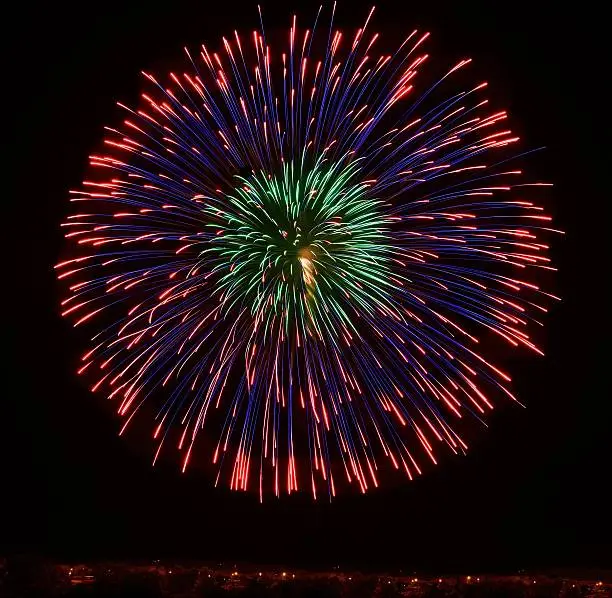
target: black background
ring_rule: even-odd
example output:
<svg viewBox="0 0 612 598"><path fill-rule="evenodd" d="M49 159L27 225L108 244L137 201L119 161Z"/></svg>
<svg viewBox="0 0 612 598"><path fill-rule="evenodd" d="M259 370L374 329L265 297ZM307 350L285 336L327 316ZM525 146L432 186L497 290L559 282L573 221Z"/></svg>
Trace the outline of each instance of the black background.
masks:
<svg viewBox="0 0 612 598"><path fill-rule="evenodd" d="M386 2L378 6L374 29L391 39L416 27L432 31L434 59L450 63L468 55L475 58L477 73L487 73L495 98L502 98L527 146L548 148L535 170L557 184L548 207L567 234L553 252L560 271L553 290L565 299L551 311L542 341L546 358L514 358L515 390L529 408L500 408L467 457L443 457L441 465L414 483L314 504L309 495L258 503L257 497L211 489L211 478L197 469L180 475L178 462L151 469L149 450L117 437L118 426L111 409L72 375L82 344L58 314L60 293L52 269L63 246L58 224L68 211L67 192L84 178L87 156L101 138L101 127L117 118L114 101L134 102L142 88L141 69L163 73L166 64L182 64L181 47L205 41L211 46L235 28L249 33L259 23L255 1L137 3L15 4L5 15L4 88L7 160L10 193L3 196L3 229L9 232L3 288L12 305L2 313L11 333L4 346L9 359L3 385L0 553L29 552L60 558L129 557L194 557L317 565L341 564L361 566L447 570L561 566L609 566L612 562L610 479L610 385L606 354L609 299L608 231L607 218L610 130L603 87L609 70L604 64L603 15L588 1L569 7L547 2ZM292 9L297 9L302 25L310 24L319 3L288 1L284 6L263 2L266 27L288 24ZM350 31L364 20L370 5L346 1L340 3L338 23Z"/></svg>

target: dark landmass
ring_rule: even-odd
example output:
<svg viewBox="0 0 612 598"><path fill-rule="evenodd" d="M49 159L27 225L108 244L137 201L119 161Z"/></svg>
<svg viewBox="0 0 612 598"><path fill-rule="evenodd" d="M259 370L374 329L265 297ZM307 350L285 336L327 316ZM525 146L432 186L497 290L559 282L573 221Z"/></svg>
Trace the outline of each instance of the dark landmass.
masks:
<svg viewBox="0 0 612 598"><path fill-rule="evenodd" d="M398 571L383 573L351 571L335 567L328 571L317 571L232 563L144 562L119 562L59 563L24 557L0 559L0 596L8 598L33 598L47 596L67 597L192 598L218 597L237 598L275 597L282 598L393 598L397 597L432 598L612 598L612 571L564 570L533 573L519 571L511 575L478 574L423 576L416 572Z"/></svg>

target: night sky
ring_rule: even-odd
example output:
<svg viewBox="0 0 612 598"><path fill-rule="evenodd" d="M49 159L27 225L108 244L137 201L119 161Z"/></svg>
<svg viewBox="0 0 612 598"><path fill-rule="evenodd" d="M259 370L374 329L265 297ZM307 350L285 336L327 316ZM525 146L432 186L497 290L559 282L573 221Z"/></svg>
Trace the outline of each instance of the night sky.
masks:
<svg viewBox="0 0 612 598"><path fill-rule="evenodd" d="M503 361L515 378L514 389L528 409L500 402L487 430L476 430L467 458L438 452L441 464L413 483L396 483L362 497L352 494L314 504L309 494L258 503L257 496L212 489L213 473L197 467L181 475L178 461L170 459L151 469L151 442L118 437L118 421L109 404L73 375L84 341L59 315L60 290L52 270L63 248L59 224L69 209L67 192L85 178L87 157L100 141L103 126L118 118L115 101L134 103L143 86L140 70L163 73L182 62L182 47L215 42L235 28L249 33L258 23L256 2L202 2L142 3L84 2L79 9L56 3L20 3L14 16L4 15L7 47L3 54L5 91L10 106L2 113L9 161L2 160L15 190L3 192L2 226L11 236L4 253L4 293L13 305L2 313L11 330L4 342L5 364L0 463L1 512L0 554L20 552L72 559L170 557L267 562L312 566L336 564L440 571L501 570L555 566L612 565L612 516L606 486L611 484L609 341L609 231L607 216L610 193L602 178L609 175L609 103L602 94L609 67L602 66L604 37L596 31L603 18L589 1L566 8L551 2L383 2L378 6L375 29L392 41L415 27L431 31L434 62L475 58L475 73L488 78L497 106L510 109L512 124L528 147L548 146L532 163L531 171L557 185L546 206L567 237L558 239L552 255L560 270L552 290L565 299L553 308L538 339L546 352L545 359L521 354ZM305 25L316 13L318 2L287 2L284 7L263 1L266 28L287 24L294 8ZM338 24L351 31L366 18L369 3L341 1Z"/></svg>

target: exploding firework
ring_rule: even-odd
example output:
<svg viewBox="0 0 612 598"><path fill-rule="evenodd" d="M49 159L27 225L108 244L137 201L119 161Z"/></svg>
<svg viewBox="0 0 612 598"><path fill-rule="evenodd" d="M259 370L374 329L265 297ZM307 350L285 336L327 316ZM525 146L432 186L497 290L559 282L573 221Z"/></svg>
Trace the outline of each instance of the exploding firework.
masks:
<svg viewBox="0 0 612 598"><path fill-rule="evenodd" d="M120 128L108 128L104 151L91 156L91 175L71 199L85 210L67 217L67 236L78 252L55 267L70 287L61 309L79 325L99 323L78 373L92 375L93 389L115 400L124 431L137 412L151 412L155 463L164 445L178 446L184 471L200 438L212 447L207 454L231 488L290 493L302 488L335 494L339 478L355 484L363 492L376 485L384 462L412 477L421 473L420 461L434 458L435 445L445 444L455 453L468 449L458 430L462 417L482 419L501 395L516 401L509 389L510 378L478 351L480 334L540 352L526 332L551 296L538 288L529 274L551 269L541 237L550 218L525 195L545 183L529 183L513 165L507 148L519 139L503 126L507 113L488 109L483 83L443 93L470 61L462 60L418 93L417 74L428 58L421 49L428 35L413 31L393 54L377 53L378 35L370 32L371 11L363 27L347 40L332 24L321 26L320 11L311 29L299 30L293 17L284 54L273 54L262 27L247 44L236 32L217 54L202 46L197 55L185 48L189 71L160 82L150 74L140 109L118 104L127 116Z"/></svg>

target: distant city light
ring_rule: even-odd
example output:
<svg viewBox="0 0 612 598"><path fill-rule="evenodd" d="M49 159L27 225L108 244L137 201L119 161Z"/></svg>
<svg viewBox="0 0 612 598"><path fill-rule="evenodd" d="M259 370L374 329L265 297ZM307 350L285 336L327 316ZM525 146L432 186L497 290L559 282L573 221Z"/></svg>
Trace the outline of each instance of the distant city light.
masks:
<svg viewBox="0 0 612 598"><path fill-rule="evenodd" d="M393 585L399 595L408 596L425 591L431 585L438 593L444 589L435 584L452 584L459 583L457 598L465 598L471 591L463 585L463 591L459 589L462 577L466 585L476 582L482 582L478 588L487 592L506 583L512 584L516 591L513 596L523 596L525 592L525 585L537 585L539 578L541 585L532 598L554 588L555 581L544 575L533 578L526 574L506 576L491 576L487 574L482 578L470 575L434 578L427 576L425 578L409 577L408 572L399 570L399 574L380 575L374 577L378 584L377 593L384 584ZM257 587L266 588L268 583L273 587L278 584L278 576L284 581L297 580L298 574L288 571L280 571L276 568L266 570L266 581L262 580L264 571L239 570L229 567L212 572L212 566L190 566L178 565L179 569L170 569L168 563L152 569L150 561L144 565L126 566L124 570L144 575L150 575L153 569L160 578L171 575L177 580L194 572L199 574L197 585L205 577L226 590L243 588L249 580L260 579ZM105 562L98 567L81 565L70 566L60 565L66 585L71 586L93 584L105 580L109 575L121 582L123 565L111 566ZM608 582L574 579L564 579L558 591L567 593L567 589L577 589L583 597L593 598L609 596L606 591L610 586ZM353 581L352 573L346 570L342 575L333 570L311 574L300 570L300 581L316 580L327 575L328 580L337 580L345 584ZM0 558L0 574L5 570ZM357 581L365 579L358 573ZM564 594L555 594L545 594L557 597ZM343 591L351 591L349 587L345 587Z"/></svg>

